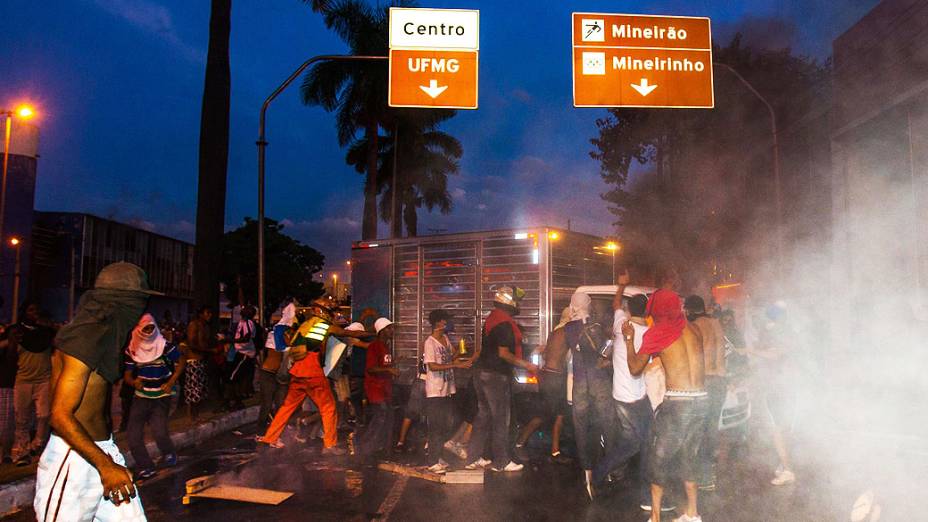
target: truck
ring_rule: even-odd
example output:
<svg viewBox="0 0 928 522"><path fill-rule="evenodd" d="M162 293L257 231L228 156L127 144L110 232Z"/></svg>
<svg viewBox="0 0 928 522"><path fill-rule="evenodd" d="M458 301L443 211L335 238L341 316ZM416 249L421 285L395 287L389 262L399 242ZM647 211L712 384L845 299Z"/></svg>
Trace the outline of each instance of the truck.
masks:
<svg viewBox="0 0 928 522"><path fill-rule="evenodd" d="M436 309L445 309L453 315L455 326L452 337L457 349L471 354L482 341L482 324L491 310L496 289L503 286L518 286L526 291L520 313L515 319L523 329L525 358L537 346L544 343L548 332L558 323L561 312L577 288L586 285L614 284L616 244L596 236L553 227L539 226L530 228L430 235L418 237L353 242L351 255L352 315L354 319L373 314L389 317L396 323L393 347L393 359L401 371L400 383L409 383L414 376L420 350L431 331L427 320L429 312ZM531 384L533 378L517 373L517 380Z"/></svg>

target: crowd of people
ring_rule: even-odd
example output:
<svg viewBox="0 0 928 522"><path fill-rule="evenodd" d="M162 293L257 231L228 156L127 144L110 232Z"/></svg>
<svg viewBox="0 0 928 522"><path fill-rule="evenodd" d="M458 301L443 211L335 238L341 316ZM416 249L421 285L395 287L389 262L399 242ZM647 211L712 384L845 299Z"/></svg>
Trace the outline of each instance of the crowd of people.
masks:
<svg viewBox="0 0 928 522"><path fill-rule="evenodd" d="M258 440L272 448L281 448L284 428L308 397L308 426L296 421L294 441L307 441L306 430L323 438L323 455L341 455L346 451L338 445L338 429L347 430L348 450L362 457L391 458L390 452L423 451L422 465L433 473L444 473L454 468L491 470L504 473L521 471L529 457L526 450L530 437L541 430L550 432L550 462L576 463L583 473L586 496L593 500L615 482L637 479L641 504L659 522L661 512L676 509L664 496L665 488L682 480L685 497L680 522L699 522L697 492L716 490L720 442L720 416L729 391L728 375L741 375L750 356L763 374L757 406L781 462L770 483L780 486L794 481L783 430L790 420L789 402L779 381L783 373L782 311L773 306L766 314L767 323L750 350L735 325L733 312L708 309L703 298L692 294L683 301L676 292L680 282L674 271L667 271L653 295L623 295L629 282L627 271L621 278L610 310L592 308L590 295L576 292L544 345L527 351L516 319L524 292L517 287L501 287L495 295L494 309L484 320L482 342L473 353L456 349L453 341L454 317L445 309L428 313L430 332L419 352L419 363L407 397L393 392L399 370L390 358L394 324L382 317L341 327L333 319L331 306L321 299L310 306L310 318L299 319L285 309L266 350L279 364L265 371L290 378L287 396L266 392L269 427ZM512 441L513 373L516 368L538 377L540 407ZM411 442L410 432L420 422L427 434L420 443ZM562 452L567 422L573 433L573 448ZM403 420L394 423L394 410L400 410Z"/></svg>
<svg viewBox="0 0 928 522"><path fill-rule="evenodd" d="M254 307L243 306L225 334L213 331L212 310L204 306L184 329L144 312L150 291L143 271L127 263L117 263L101 271L94 289L84 294L74 319L57 331L35 303L24 303L19 322L6 328L0 346L5 363L0 374L3 461L26 465L41 453L34 506L41 518L68 498L90 511L117 509L123 518L145 518L133 481L113 440L108 411L112 385L121 381L122 424L135 464L135 478L144 479L178 462L167 424L173 409L183 404L190 419L196 420L206 399L214 394L221 409L241 408L255 394L260 405L258 445L262 452L321 439L322 456L354 455L362 459L394 458L396 453L423 452L419 465L438 475L458 468L514 474L524 469L530 437L542 430L550 433L550 462L579 466L586 494L592 501L617 483L633 484L654 522L675 506L663 496L666 488L682 481L685 500L678 522L699 522L698 491L716 489L720 441L719 418L728 395L730 377L744 371L749 357L763 385L755 402L780 461L771 483L778 486L795 482L785 435L792 417L782 308L770 307L755 342L745 343L730 311L710 310L700 296L679 297L677 273L668 270L652 294L625 295L629 274L622 274L611 307L592 306L591 296L576 292L542 347L526 347L517 318L524 291L511 285L497 288L492 309L482 325L481 343L470 352L452 342L455 317L445 309L428 313L429 328L408 394L397 393L400 368L393 360L394 322L369 310L350 325L339 316L332 298L321 298L300 309L295 302L285 302L273 327L265 331L254 319ZM519 430L513 416L513 374L516 369L537 377L539 407ZM143 436L148 425L161 455L158 464L149 456ZM426 435L418 442L409 434L417 422ZM571 447L563 433L573 432Z"/></svg>

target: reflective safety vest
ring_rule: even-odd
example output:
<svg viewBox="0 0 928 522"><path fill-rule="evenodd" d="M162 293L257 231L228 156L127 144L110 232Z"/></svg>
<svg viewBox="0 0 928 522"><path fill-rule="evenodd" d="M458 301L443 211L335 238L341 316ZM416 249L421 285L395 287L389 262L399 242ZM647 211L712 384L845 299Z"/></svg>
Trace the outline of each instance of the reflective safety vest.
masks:
<svg viewBox="0 0 928 522"><path fill-rule="evenodd" d="M313 316L298 327L291 345L295 347L305 344L306 350L311 353L299 361L294 361L289 373L296 377L307 377L324 376L323 368L326 342L332 325L322 318ZM312 356L313 351L318 356Z"/></svg>

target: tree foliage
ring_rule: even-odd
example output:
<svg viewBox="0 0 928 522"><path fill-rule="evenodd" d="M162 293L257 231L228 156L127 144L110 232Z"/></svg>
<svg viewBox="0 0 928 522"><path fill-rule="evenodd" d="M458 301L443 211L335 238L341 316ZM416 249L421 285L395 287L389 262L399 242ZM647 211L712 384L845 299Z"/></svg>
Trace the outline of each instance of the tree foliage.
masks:
<svg viewBox="0 0 928 522"><path fill-rule="evenodd" d="M287 297L295 297L301 302L306 303L323 294L323 284L314 280L314 275L322 269L325 256L316 250L283 233L285 226L271 219L265 219L266 298L265 308L270 311ZM234 300L240 289L248 302L254 302L257 295L257 238L258 228L257 221L246 217L243 226L225 233L222 244L221 280L226 284L226 295Z"/></svg>
<svg viewBox="0 0 928 522"><path fill-rule="evenodd" d="M717 65L715 73L715 110L614 109L596 121L598 133L591 141L591 156L599 162L601 177L610 187L602 196L609 204L624 244L624 254L630 263L648 271L669 263L701 280L742 276L745 267L770 253L776 222L774 198L771 120L766 108L730 71ZM739 34L725 47L714 49L714 60L734 68L768 100L777 115L784 207L786 217L806 215L823 204L822 192L811 190L808 176L819 156L831 154L824 146L812 151L810 143L828 143L818 135L827 131L827 115L819 108L828 106L829 65L792 54L790 50L754 50L743 46ZM793 226L791 238L802 232Z"/></svg>

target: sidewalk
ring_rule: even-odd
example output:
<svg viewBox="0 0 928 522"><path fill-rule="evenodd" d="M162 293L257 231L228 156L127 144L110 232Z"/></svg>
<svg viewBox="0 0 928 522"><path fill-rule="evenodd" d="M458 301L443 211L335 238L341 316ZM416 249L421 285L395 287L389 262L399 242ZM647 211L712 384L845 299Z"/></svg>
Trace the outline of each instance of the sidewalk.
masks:
<svg viewBox="0 0 928 522"><path fill-rule="evenodd" d="M257 421L259 406L251 405L244 409L226 413L203 413L195 425L185 415L176 416L168 422L172 440L178 450L191 446L217 435ZM0 465L0 516L5 516L31 505L34 497L35 477L38 457L30 466L18 467L11 464ZM125 457L130 468L134 463L128 448L124 433L119 433L115 436L117 444ZM161 455L146 429L147 449L154 459Z"/></svg>

